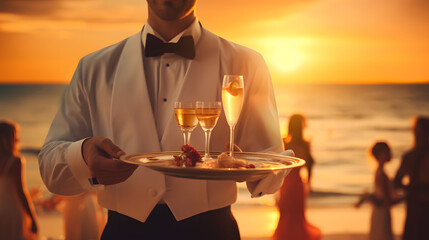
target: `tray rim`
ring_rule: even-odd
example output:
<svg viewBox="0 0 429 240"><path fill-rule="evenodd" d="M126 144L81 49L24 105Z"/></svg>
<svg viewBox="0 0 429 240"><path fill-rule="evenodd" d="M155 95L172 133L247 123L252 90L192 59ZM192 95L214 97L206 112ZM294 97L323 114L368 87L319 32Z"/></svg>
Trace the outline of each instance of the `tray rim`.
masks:
<svg viewBox="0 0 429 240"><path fill-rule="evenodd" d="M296 163L289 165L284 164L282 168L277 169L263 168L264 169L258 168L248 168L244 169L240 168L204 168L186 167L172 166L168 168L175 169L190 169L189 171L193 171L192 169L197 169L197 171L211 171L209 172L215 171L226 172L224 171L233 172L253 171L264 170L270 170L274 171L279 170L300 167L307 163L303 159L291 156L287 156L279 154L272 153L250 152L234 152L234 155L238 155L256 156L254 157L260 156L264 156L268 157L268 156L280 158L296 161ZM157 162L138 163L125 159L126 158L148 155L176 155L182 152L180 151L166 151L164 152L154 152L131 154L127 155L122 155L120 158L121 161L131 164L134 164L149 167L153 167L150 165L155 165ZM223 152L211 152L210 155L214 155L217 156ZM260 161L265 161L261 159ZM168 167L164 167L162 168L166 168Z"/></svg>
<svg viewBox="0 0 429 240"><path fill-rule="evenodd" d="M282 167L276 168L212 168L190 167L183 167L172 165L166 166L158 165L159 161L149 162L145 163L126 160L125 158L129 158L141 156L173 156L180 153L182 151L167 151L165 152L157 152L141 153L121 156L120 160L132 164L136 164L158 172L166 176L190 179L203 180L227 180L239 182L250 181L256 181L261 179L271 173L278 171L287 171L287 175L294 168L303 166L305 164L305 160L295 157L272 153L246 152L235 152L234 154L239 158L241 154L258 158L258 156L265 157L279 158L285 161L288 160L289 164L278 164ZM222 152L212 152L211 155L216 156ZM165 161L170 161L173 159L168 159ZM266 161L270 163L274 161ZM293 161L292 165L289 161ZM260 159L259 161L265 161ZM252 161L258 161L257 159Z"/></svg>

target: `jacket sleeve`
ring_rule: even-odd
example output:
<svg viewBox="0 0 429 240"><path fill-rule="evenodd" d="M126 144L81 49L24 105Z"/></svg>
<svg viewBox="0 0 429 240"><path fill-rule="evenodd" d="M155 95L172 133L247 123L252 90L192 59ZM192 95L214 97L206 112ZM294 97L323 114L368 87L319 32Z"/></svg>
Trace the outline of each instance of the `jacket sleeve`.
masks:
<svg viewBox="0 0 429 240"><path fill-rule="evenodd" d="M283 151L283 148L281 139L277 108L272 84L270 74L264 60L260 54L254 54L246 67L248 74L244 76L245 92L245 96L241 115L237 127L237 143L244 151L251 152L270 152L279 153Z"/></svg>
<svg viewBox="0 0 429 240"><path fill-rule="evenodd" d="M91 187L88 180L90 176L89 171L82 157L81 148L83 140L88 137L92 136L90 114L88 103L88 96L85 88L82 83L82 61L80 61L72 79L69 85L63 94L60 107L54 118L42 148L39 154L39 167L42 179L45 184L50 191L56 194L67 195L73 195L83 192Z"/></svg>
<svg viewBox="0 0 429 240"><path fill-rule="evenodd" d="M270 74L263 58L260 54L255 54L246 67L248 74L245 78L245 98L238 126L238 145L242 147L244 151L251 151L281 153L284 155L294 155L289 151L283 152L283 148L280 131L276 102ZM252 182L245 182L252 198L274 193L281 187L284 179L290 170L282 170L270 174L260 180Z"/></svg>

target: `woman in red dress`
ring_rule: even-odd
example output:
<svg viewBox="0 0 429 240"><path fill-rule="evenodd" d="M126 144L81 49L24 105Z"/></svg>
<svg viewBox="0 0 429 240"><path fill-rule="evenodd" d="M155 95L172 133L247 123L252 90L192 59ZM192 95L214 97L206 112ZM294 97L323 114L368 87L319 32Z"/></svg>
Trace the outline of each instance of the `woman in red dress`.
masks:
<svg viewBox="0 0 429 240"><path fill-rule="evenodd" d="M280 190L280 194L277 203L280 215L278 225L272 238L274 240L317 240L321 239L321 231L316 227L307 222L305 216L305 203L309 188L305 186L300 175L300 168L294 168L286 178ZM310 152L310 143L303 138L303 130L305 126L305 120L304 116L297 114L290 116L288 134L288 136L283 140L285 149L291 149L295 152L295 156L306 160L306 168L308 172L308 180L311 176L311 169L314 162Z"/></svg>

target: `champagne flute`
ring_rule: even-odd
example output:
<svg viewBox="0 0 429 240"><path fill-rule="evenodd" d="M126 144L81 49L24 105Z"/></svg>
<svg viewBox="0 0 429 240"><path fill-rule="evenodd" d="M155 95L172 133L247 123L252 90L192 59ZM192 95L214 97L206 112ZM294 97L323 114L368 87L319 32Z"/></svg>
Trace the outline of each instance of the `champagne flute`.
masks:
<svg viewBox="0 0 429 240"><path fill-rule="evenodd" d="M198 123L198 120L196 116L195 103L196 102L175 102L174 107L176 119L180 127L184 137L184 145L189 145L190 141L191 132L194 130Z"/></svg>
<svg viewBox="0 0 429 240"><path fill-rule="evenodd" d="M202 101L197 101L196 104L196 115L200 125L205 133L205 153L203 159L206 160L212 159L209 152L210 138L212 129L214 128L217 123L219 117L221 112L221 102L217 101L210 101L206 102Z"/></svg>
<svg viewBox="0 0 429 240"><path fill-rule="evenodd" d="M227 121L230 127L230 141L229 156L233 157L234 143L234 129L237 122L239 118L243 104L244 90L243 75L225 75L223 79L222 88L222 99L223 107Z"/></svg>

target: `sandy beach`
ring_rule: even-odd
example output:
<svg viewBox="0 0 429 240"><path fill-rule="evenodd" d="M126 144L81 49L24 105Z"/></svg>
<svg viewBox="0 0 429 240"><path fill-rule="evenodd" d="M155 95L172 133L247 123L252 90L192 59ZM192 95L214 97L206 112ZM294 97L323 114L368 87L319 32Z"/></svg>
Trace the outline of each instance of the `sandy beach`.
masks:
<svg viewBox="0 0 429 240"><path fill-rule="evenodd" d="M367 234L369 230L371 210L371 206L365 206L359 209L349 206L341 206L339 207L311 207L307 209L307 220L312 224L320 228L323 234L322 240L362 240L367 239ZM243 240L269 240L276 227L278 219L278 213L275 207L256 207L233 206L233 210L238 222ZM392 209L392 229L398 240L402 231L404 216L405 218L404 206L400 205Z"/></svg>
<svg viewBox="0 0 429 240"><path fill-rule="evenodd" d="M327 206L323 204L316 204L312 203L307 209L307 220L312 224L320 228L323 234L322 240L366 240L369 229L371 210L371 206L367 204L358 209L348 204L339 204L336 206ZM239 202L233 205L232 209L238 223L243 240L269 240L276 227L279 216L276 207L271 205L257 204L243 204ZM64 239L62 215L58 212L55 211L51 212L38 212L40 231L40 239L45 240L55 240ZM392 228L397 240L399 240L402 230L405 217L405 206L401 204L392 208ZM310 201L315 202L323 203L323 199L318 200L314 198Z"/></svg>

